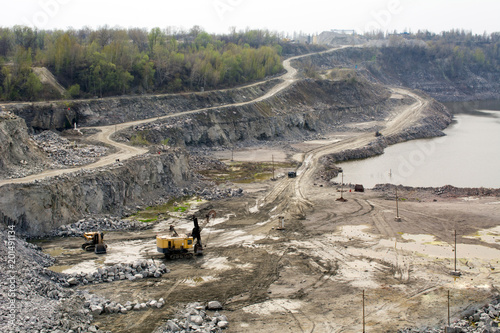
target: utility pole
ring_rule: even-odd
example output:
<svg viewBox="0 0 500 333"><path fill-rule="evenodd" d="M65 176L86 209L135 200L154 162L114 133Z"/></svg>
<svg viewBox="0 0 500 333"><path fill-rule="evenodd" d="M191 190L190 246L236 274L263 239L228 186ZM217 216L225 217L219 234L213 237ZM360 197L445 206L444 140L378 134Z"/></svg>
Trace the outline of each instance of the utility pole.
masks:
<svg viewBox="0 0 500 333"><path fill-rule="evenodd" d="M450 326L450 290L448 290L448 296L447 294L448 302L448 326Z"/></svg>
<svg viewBox="0 0 500 333"><path fill-rule="evenodd" d="M337 201L339 201L344 202L348 200L346 199L344 199L343 196L343 182L344 184L343 177L343 170L339 171L342 173L342 177L341 190L341 197L337 199L335 200Z"/></svg>
<svg viewBox="0 0 500 333"><path fill-rule="evenodd" d="M450 274L457 277L461 276L461 273L457 271L457 243L456 228L454 231L454 269Z"/></svg>
<svg viewBox="0 0 500 333"><path fill-rule="evenodd" d="M395 191L396 207L396 212L397 212L396 216L395 221L400 222L401 222L401 217L399 215L398 197L397 187L396 185Z"/></svg>
<svg viewBox="0 0 500 333"><path fill-rule="evenodd" d="M274 161L274 155L272 155L272 171L273 173L272 180L275 180L275 176Z"/></svg>
<svg viewBox="0 0 500 333"><path fill-rule="evenodd" d="M456 236L456 228L454 231L454 270L456 273L457 269L456 265L457 261L457 253Z"/></svg>
<svg viewBox="0 0 500 333"><path fill-rule="evenodd" d="M363 328L362 332L365 333L365 292L363 289L362 300L362 312L363 310L362 317L362 322Z"/></svg>

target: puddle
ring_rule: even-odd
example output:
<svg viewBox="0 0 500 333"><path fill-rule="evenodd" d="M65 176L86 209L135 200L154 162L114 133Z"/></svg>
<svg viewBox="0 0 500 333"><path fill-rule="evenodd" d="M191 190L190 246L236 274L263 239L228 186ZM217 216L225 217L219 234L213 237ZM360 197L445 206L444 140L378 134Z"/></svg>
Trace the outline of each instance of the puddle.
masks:
<svg viewBox="0 0 500 333"><path fill-rule="evenodd" d="M55 257L59 256L63 254L76 253L77 251L65 249L61 247L53 247L55 248L43 249L44 254L45 253L48 254L53 257ZM78 249L78 252L82 252L80 251L82 250Z"/></svg>
<svg viewBox="0 0 500 333"><path fill-rule="evenodd" d="M263 316L268 315L271 313L281 312L285 312L298 313L300 308L302 307L302 301L283 299L276 299L272 300L269 300L262 303L255 304L241 308L245 312Z"/></svg>

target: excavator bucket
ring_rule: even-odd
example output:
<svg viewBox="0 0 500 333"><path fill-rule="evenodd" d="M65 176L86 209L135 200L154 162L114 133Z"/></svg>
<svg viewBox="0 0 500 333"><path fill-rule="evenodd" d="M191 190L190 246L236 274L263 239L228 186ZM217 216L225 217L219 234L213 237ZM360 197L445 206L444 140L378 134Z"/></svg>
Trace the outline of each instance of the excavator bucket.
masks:
<svg viewBox="0 0 500 333"><path fill-rule="evenodd" d="M101 243L102 244L97 244L95 247L95 253L98 254L105 254L107 252L107 248L106 245Z"/></svg>

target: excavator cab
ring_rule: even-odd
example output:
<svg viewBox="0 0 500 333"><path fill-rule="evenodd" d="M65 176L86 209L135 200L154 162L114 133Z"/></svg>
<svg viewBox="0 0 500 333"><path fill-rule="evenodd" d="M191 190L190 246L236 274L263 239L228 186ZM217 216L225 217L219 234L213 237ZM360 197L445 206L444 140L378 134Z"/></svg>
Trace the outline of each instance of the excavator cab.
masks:
<svg viewBox="0 0 500 333"><path fill-rule="evenodd" d="M97 254L105 254L107 251L107 245L103 243L105 242L103 240L104 236L102 232L85 232L82 237L87 241L83 244L82 245L82 249L86 251L93 251Z"/></svg>

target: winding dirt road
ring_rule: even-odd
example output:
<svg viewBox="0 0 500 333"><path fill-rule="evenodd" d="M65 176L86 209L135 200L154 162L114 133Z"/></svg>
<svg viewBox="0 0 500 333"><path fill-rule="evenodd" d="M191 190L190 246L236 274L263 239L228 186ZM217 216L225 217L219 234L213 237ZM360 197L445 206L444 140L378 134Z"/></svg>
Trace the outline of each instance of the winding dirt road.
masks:
<svg viewBox="0 0 500 333"><path fill-rule="evenodd" d="M85 127L82 129L97 129L100 131L89 138L117 148L117 152L102 158L97 162L81 167L71 168L65 169L49 170L21 178L0 180L0 187L9 184L14 184L27 183L48 177L52 177L73 172L84 169L89 170L100 168L115 163L117 160L124 161L133 157L146 153L147 149L132 146L122 143L117 142L111 139L112 134L129 127L151 122L161 119L171 118L184 115L194 114L202 112L230 107L236 107L258 102L269 98L289 87L293 83L297 80L296 75L298 70L291 66L291 61L304 57L309 56L316 53L294 56L283 61L283 67L287 72L279 77L282 81L269 90L266 94L250 101L198 109L180 112L160 117L156 117L113 125L94 127ZM319 53L323 53L332 52L349 46L336 47ZM239 88L242 89L261 84L270 80L267 80L255 83ZM21 104L30 104L28 103L18 103Z"/></svg>

